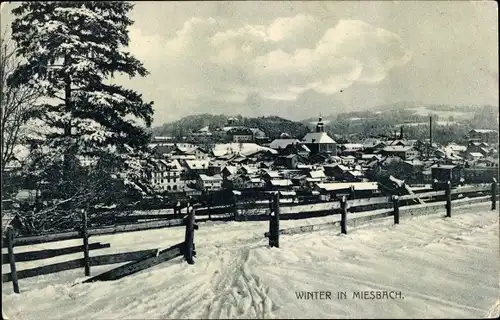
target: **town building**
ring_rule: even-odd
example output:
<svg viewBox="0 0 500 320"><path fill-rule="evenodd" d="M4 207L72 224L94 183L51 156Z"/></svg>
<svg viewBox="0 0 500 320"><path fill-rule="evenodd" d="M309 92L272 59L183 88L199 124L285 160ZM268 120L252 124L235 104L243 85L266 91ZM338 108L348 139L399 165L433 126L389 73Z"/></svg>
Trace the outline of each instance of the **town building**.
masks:
<svg viewBox="0 0 500 320"><path fill-rule="evenodd" d="M281 139L276 139L271 142L269 146L271 148L279 151L281 149L285 149L288 145L299 144L301 143L301 141L297 139L287 138L283 138L285 139L279 138Z"/></svg>
<svg viewBox="0 0 500 320"><path fill-rule="evenodd" d="M220 190L222 189L223 177L219 175L209 176L201 173L196 181L196 185L197 189L207 191L213 191Z"/></svg>
<svg viewBox="0 0 500 320"><path fill-rule="evenodd" d="M234 128L229 131L228 134L230 136L230 140L235 143L248 142L253 142L254 138L253 132L250 129L246 128Z"/></svg>
<svg viewBox="0 0 500 320"><path fill-rule="evenodd" d="M345 144L338 145L340 150L342 155L354 155L364 150L364 145L359 143L347 143Z"/></svg>
<svg viewBox="0 0 500 320"><path fill-rule="evenodd" d="M182 167L179 162L175 160L153 159L154 168L151 172L150 178L153 186L161 191L172 192L181 191L185 189L186 185L186 181L181 178Z"/></svg>
<svg viewBox="0 0 500 320"><path fill-rule="evenodd" d="M404 160L409 160L419 158L421 154L418 150L413 147L407 146L402 146L399 145L395 146L388 146L382 149L381 154L384 156L396 156Z"/></svg>
<svg viewBox="0 0 500 320"><path fill-rule="evenodd" d="M474 129L470 131L469 130L468 137L469 141L472 142L480 142L495 143L499 142L498 137L499 134L497 130L483 129Z"/></svg>
<svg viewBox="0 0 500 320"><path fill-rule="evenodd" d="M325 131L324 124L321 117L320 117L318 122L316 126L316 131L306 134L302 140L302 143L306 145L312 154L318 154L322 153L330 155L336 155L337 151L337 147L336 143Z"/></svg>

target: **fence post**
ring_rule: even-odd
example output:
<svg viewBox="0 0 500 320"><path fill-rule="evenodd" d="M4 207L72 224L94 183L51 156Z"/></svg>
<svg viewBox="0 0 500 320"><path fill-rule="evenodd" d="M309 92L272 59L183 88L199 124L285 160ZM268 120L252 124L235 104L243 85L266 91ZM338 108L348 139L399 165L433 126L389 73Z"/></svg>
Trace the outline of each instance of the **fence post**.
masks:
<svg viewBox="0 0 500 320"><path fill-rule="evenodd" d="M274 225L274 221L273 217L275 209L274 200L274 196L275 195L271 194L269 196L269 211L270 209L269 218L269 246L272 247L274 242L273 243L274 235L274 231L275 229Z"/></svg>
<svg viewBox="0 0 500 320"><path fill-rule="evenodd" d="M9 226L7 230L7 235L6 233L7 239L8 252L10 267L11 279L13 284L13 288L14 292L18 294L20 293L18 281L16 268L15 261L15 257L13 248L14 246L14 234L13 232L12 227Z"/></svg>
<svg viewBox="0 0 500 320"><path fill-rule="evenodd" d="M392 198L393 202L394 218L394 224L399 224L399 218L400 214L399 209L399 197L396 195L395 194Z"/></svg>
<svg viewBox="0 0 500 320"><path fill-rule="evenodd" d="M89 252L88 231L88 217L86 209L82 209L82 224L81 235L83 239L84 264L84 268L85 276L90 276L90 263Z"/></svg>
<svg viewBox="0 0 500 320"><path fill-rule="evenodd" d="M274 237L273 242L274 247L279 248L279 229L280 201L280 196L278 191L274 196Z"/></svg>
<svg viewBox="0 0 500 320"><path fill-rule="evenodd" d="M232 200L232 204L233 216L235 221L238 221L239 217L238 216L237 202L237 198L236 193L235 195L233 191Z"/></svg>
<svg viewBox="0 0 500 320"><path fill-rule="evenodd" d="M185 239L185 248L184 257L188 264L194 264L193 256L194 244L194 231L195 227L194 223L195 217L195 213L190 203L188 203L187 212L186 226Z"/></svg>
<svg viewBox="0 0 500 320"><path fill-rule="evenodd" d="M346 198L347 197L343 196L341 202L341 233L343 234L347 234L346 222L347 218L347 203Z"/></svg>
<svg viewBox="0 0 500 320"><path fill-rule="evenodd" d="M497 186L497 182L496 178L493 178L493 181L491 185L491 202L492 202L491 206L491 210L496 210L496 204Z"/></svg>
<svg viewBox="0 0 500 320"><path fill-rule="evenodd" d="M350 198L351 200L355 199L355 190L354 186L351 186L350 189Z"/></svg>
<svg viewBox="0 0 500 320"><path fill-rule="evenodd" d="M212 197L208 197L207 202L208 206L207 204L208 210L208 219L211 220L212 220L211 216L211 212L212 202L213 201Z"/></svg>
<svg viewBox="0 0 500 320"><path fill-rule="evenodd" d="M451 182L449 181L447 181L446 190L445 195L446 193L446 217L451 217Z"/></svg>

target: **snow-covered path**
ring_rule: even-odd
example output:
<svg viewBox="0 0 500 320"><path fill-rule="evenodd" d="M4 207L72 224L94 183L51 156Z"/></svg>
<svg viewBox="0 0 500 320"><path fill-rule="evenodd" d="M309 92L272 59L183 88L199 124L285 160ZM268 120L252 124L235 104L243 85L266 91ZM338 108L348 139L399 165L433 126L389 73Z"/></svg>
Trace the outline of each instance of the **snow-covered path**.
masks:
<svg viewBox="0 0 500 320"><path fill-rule="evenodd" d="M482 317L498 315L500 291L499 213L489 210L487 203L454 210L452 219L444 219L441 214L418 217L403 217L399 226L393 226L390 219L349 230L348 235L339 235L339 229L280 237L281 249L269 249L263 235L268 229L268 222L254 222L214 224L201 224L195 235L196 250L199 254L195 265L189 266L179 258L117 281L70 286L84 273L81 269L33 278L20 280L21 295L12 294L11 283L3 284L3 308L9 319L141 319L196 318L390 318ZM91 241L110 242L112 247L108 249L92 251L95 255L170 246L183 240L184 228L171 228L125 234L95 237ZM352 299L352 291L383 290L400 291L405 299L387 300L366 300ZM300 300L295 296L298 291L332 291L332 300ZM299 221L281 221L281 228L332 221L336 218L326 217ZM80 257L80 254L44 260L45 264ZM97 274L115 266L92 267L92 274ZM37 262L19 263L18 269L35 267ZM36 248L62 247L60 243L37 245ZM347 299L339 300L336 295L340 291L346 292ZM69 245L79 241L64 241ZM9 268L2 268L4 274Z"/></svg>

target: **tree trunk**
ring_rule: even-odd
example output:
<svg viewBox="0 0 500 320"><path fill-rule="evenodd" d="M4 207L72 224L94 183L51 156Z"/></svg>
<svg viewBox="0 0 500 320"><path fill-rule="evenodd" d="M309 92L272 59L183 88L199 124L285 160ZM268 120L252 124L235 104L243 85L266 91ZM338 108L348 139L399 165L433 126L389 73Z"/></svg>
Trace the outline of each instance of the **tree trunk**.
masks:
<svg viewBox="0 0 500 320"><path fill-rule="evenodd" d="M72 162L73 158L72 151L72 146L66 146L66 149L64 153L63 168L63 185L66 186L63 190L63 198L66 199L70 197L70 190L69 186L71 181L70 176L72 168ZM65 111L69 113L72 111L71 93L71 76L66 72L65 79ZM71 119L68 119L64 126L64 138L70 138L72 129L71 124ZM70 65L70 59L69 54L66 54L64 60L64 66L67 67ZM63 206L68 207L72 204L67 203Z"/></svg>

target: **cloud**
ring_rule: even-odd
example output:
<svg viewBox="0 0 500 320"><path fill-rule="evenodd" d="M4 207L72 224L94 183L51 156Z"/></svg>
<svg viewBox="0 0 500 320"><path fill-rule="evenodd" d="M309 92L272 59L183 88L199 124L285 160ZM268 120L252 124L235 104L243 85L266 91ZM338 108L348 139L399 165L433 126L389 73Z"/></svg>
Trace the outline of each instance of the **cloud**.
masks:
<svg viewBox="0 0 500 320"><path fill-rule="evenodd" d="M160 90L167 96L175 96L176 101L189 100L194 104L198 101L215 101L245 104L249 95L258 95L266 99L281 101L295 101L300 95L311 90L320 94L331 95L356 83L376 83L382 81L393 68L406 64L412 56L399 36L387 30L381 29L358 20L340 20L336 25L328 26L309 15L300 14L295 16L278 18L267 24L248 24L230 27L226 21L212 18L193 18L185 22L177 32L167 39L154 35L145 35L138 29L130 28L131 50L148 66L148 62L160 64L154 71L161 80Z"/></svg>
<svg viewBox="0 0 500 320"><path fill-rule="evenodd" d="M267 29L267 35L271 40L275 41L279 41L297 37L296 36L297 32L304 31L310 31L310 27L315 25L316 23L315 19L312 16L304 14L300 14L293 17L285 17L276 19L271 23Z"/></svg>

